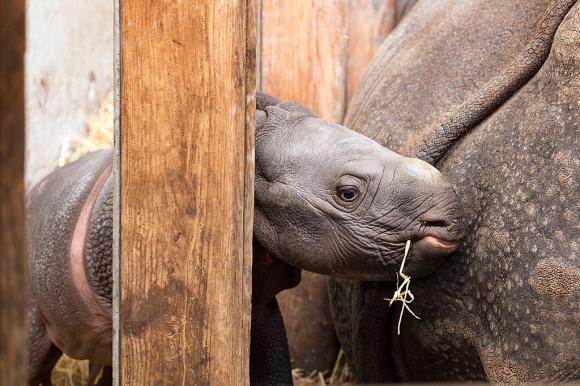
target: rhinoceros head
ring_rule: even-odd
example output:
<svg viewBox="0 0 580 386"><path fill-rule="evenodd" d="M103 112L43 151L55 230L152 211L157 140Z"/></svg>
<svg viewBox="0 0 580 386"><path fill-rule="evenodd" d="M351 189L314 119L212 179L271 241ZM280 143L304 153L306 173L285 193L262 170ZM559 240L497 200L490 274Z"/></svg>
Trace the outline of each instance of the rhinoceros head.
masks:
<svg viewBox="0 0 580 386"><path fill-rule="evenodd" d="M335 276L372 280L392 280L402 261L406 240L412 240L411 253L407 260L405 271L414 275L423 275L432 271L444 257L456 250L463 236L463 214L457 197L452 187L436 169L421 160L404 157L347 128L318 118L308 109L296 103L278 101L273 98L259 95L257 115L254 234L258 241L276 257L302 269Z"/></svg>

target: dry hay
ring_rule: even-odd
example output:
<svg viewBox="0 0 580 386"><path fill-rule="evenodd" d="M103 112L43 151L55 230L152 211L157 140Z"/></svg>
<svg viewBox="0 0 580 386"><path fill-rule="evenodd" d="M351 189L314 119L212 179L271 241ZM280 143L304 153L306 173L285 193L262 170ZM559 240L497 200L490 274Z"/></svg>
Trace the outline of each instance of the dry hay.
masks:
<svg viewBox="0 0 580 386"><path fill-rule="evenodd" d="M89 117L86 126L86 131L84 135L76 137L71 141L67 141L62 145L59 159L57 163L59 167L73 161L90 152L102 149L111 148L113 144L114 105L113 92L107 98L101 105L98 113Z"/></svg>
<svg viewBox="0 0 580 386"><path fill-rule="evenodd" d="M332 372L328 371L328 370L320 372L315 370L307 374L301 369L293 369L292 374L294 386L319 386L336 385L353 384L354 379L353 375L350 371L344 357L344 352L340 350L334 365Z"/></svg>
<svg viewBox="0 0 580 386"><path fill-rule="evenodd" d="M56 386L86 386L88 382L89 368L88 360L83 360L81 361L72 359L65 355L63 355L54 368L51 375L52 384Z"/></svg>

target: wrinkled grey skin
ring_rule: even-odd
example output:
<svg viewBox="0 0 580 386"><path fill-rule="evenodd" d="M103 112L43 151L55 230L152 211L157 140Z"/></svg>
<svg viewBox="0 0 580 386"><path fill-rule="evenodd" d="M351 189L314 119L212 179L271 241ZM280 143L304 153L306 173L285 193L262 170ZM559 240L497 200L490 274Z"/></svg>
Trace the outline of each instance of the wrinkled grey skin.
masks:
<svg viewBox="0 0 580 386"><path fill-rule="evenodd" d="M255 218L254 235L257 242L254 255L251 366L252 384L291 383L287 345L282 322L275 298L276 293L297 284L295 267L342 277L376 279L392 278L401 262L404 243L410 239L416 241L409 260L408 271L423 274L431 272L443 258L456 249L463 236L462 211L455 193L438 171L424 162L399 156L374 142L341 126L321 120L303 106L258 94L256 143ZM61 351L72 357L111 365L112 154L109 150L90 154L52 173L31 190L27 204L27 232L32 288L30 370L31 384L45 380ZM280 260L268 258L269 253Z"/></svg>
<svg viewBox="0 0 580 386"><path fill-rule="evenodd" d="M419 160L400 156L375 142L342 126L318 118L308 109L298 104L258 98L258 128L256 139L256 162L254 236L273 255L297 267L310 271L334 276L374 280L392 279L400 266L404 245L407 240L414 240L407 270L414 275L423 275L430 272L450 253L455 250L463 235L463 223L462 210L451 186L436 169ZM341 198L340 190L353 188L360 194L350 202Z"/></svg>
<svg viewBox="0 0 580 386"><path fill-rule="evenodd" d="M111 317L112 205L112 151L98 151L56 170L34 186L27 196L27 245L30 269L32 297L29 312L29 384L49 383L51 370L63 351L74 358L87 358L100 363L110 363L112 331ZM90 213L88 225L83 228L86 234L80 244L83 250L84 274L81 278L91 290L89 296L82 296L77 284L78 276L73 273L71 250L80 216L100 176L105 182L101 189L96 189L97 198L91 208L86 208Z"/></svg>
<svg viewBox="0 0 580 386"><path fill-rule="evenodd" d="M392 291L392 284L338 280L330 286L335 326L349 363L362 382L412 381L487 380L503 383L528 382L550 382L580 378L580 261L578 255L579 172L580 70L580 5L564 1L536 1L532 2L480 1L458 2L446 1L418 1L384 42L348 111L345 125L401 153L430 157L444 175L454 181L468 220L465 243L434 274L422 280L414 280L411 287L416 297L412 308L422 319L404 318L401 337L395 334L399 307L389 310L381 299ZM550 25L555 26L552 33L537 33ZM440 146L432 146L438 132ZM450 116L460 117L449 126Z"/></svg>

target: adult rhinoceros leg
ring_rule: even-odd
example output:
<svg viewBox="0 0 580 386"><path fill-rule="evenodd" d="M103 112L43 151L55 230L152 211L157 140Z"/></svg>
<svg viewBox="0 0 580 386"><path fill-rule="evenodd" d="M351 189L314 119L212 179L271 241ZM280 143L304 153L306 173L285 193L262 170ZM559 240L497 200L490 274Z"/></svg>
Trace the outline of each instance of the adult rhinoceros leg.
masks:
<svg viewBox="0 0 580 386"><path fill-rule="evenodd" d="M250 358L250 382L253 386L270 385L279 385L292 384L290 361L286 333L281 313L275 295L281 291L296 286L300 280L300 270L272 257L255 239L253 245L252 290L252 312Z"/></svg>
<svg viewBox="0 0 580 386"><path fill-rule="evenodd" d="M330 279L329 284L329 294L332 301L332 315L337 335L340 341L348 364L354 372L357 380L361 382L381 380L397 381L401 378L395 373L392 364L391 351L389 350L391 330L389 309L385 305L384 296L394 290L394 285L377 282L371 287L364 282L341 279Z"/></svg>
<svg viewBox="0 0 580 386"><path fill-rule="evenodd" d="M250 355L250 378L252 386L281 385L291 385L292 383L288 345L282 317L276 299L273 299L263 306L262 314L258 319L253 319L252 324Z"/></svg>

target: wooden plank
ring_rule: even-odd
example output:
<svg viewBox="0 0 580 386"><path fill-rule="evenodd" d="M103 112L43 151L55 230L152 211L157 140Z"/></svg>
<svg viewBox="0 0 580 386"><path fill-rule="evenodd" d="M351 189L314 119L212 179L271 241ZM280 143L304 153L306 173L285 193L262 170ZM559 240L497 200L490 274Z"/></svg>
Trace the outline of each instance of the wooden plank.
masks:
<svg viewBox="0 0 580 386"><path fill-rule="evenodd" d="M26 300L27 292L26 258L24 252L24 142L25 138L24 87L25 10L25 2L21 0L3 0L0 4L0 252L0 385L18 385L25 384L26 374Z"/></svg>
<svg viewBox="0 0 580 386"><path fill-rule="evenodd" d="M384 39L391 31L394 27L396 22L396 0L348 0L348 61L346 71L346 94L347 103L351 100L358 87L359 83L366 72L369 65Z"/></svg>
<svg viewBox="0 0 580 386"><path fill-rule="evenodd" d="M345 71L347 56L347 27L346 16L347 4L346 0L310 0L292 1L262 0L261 85L265 92L280 98L295 100L307 105L323 118L340 122L345 112Z"/></svg>
<svg viewBox="0 0 580 386"><path fill-rule="evenodd" d="M251 297L251 249L253 197L253 162L255 107L255 20L257 8L254 0L206 1L178 1L163 0L152 2L118 2L120 34L120 197L120 299L119 312L120 374L116 381L124 385L188 385L201 384L234 385L249 384L249 337Z"/></svg>
<svg viewBox="0 0 580 386"><path fill-rule="evenodd" d="M261 68L259 80L260 88L266 92L283 99L296 100L307 105L323 118L341 122L347 106L371 61L383 40L394 27L396 19L396 0L334 0L330 1L316 0L303 0L294 2L274 0L262 0L261 15Z"/></svg>

